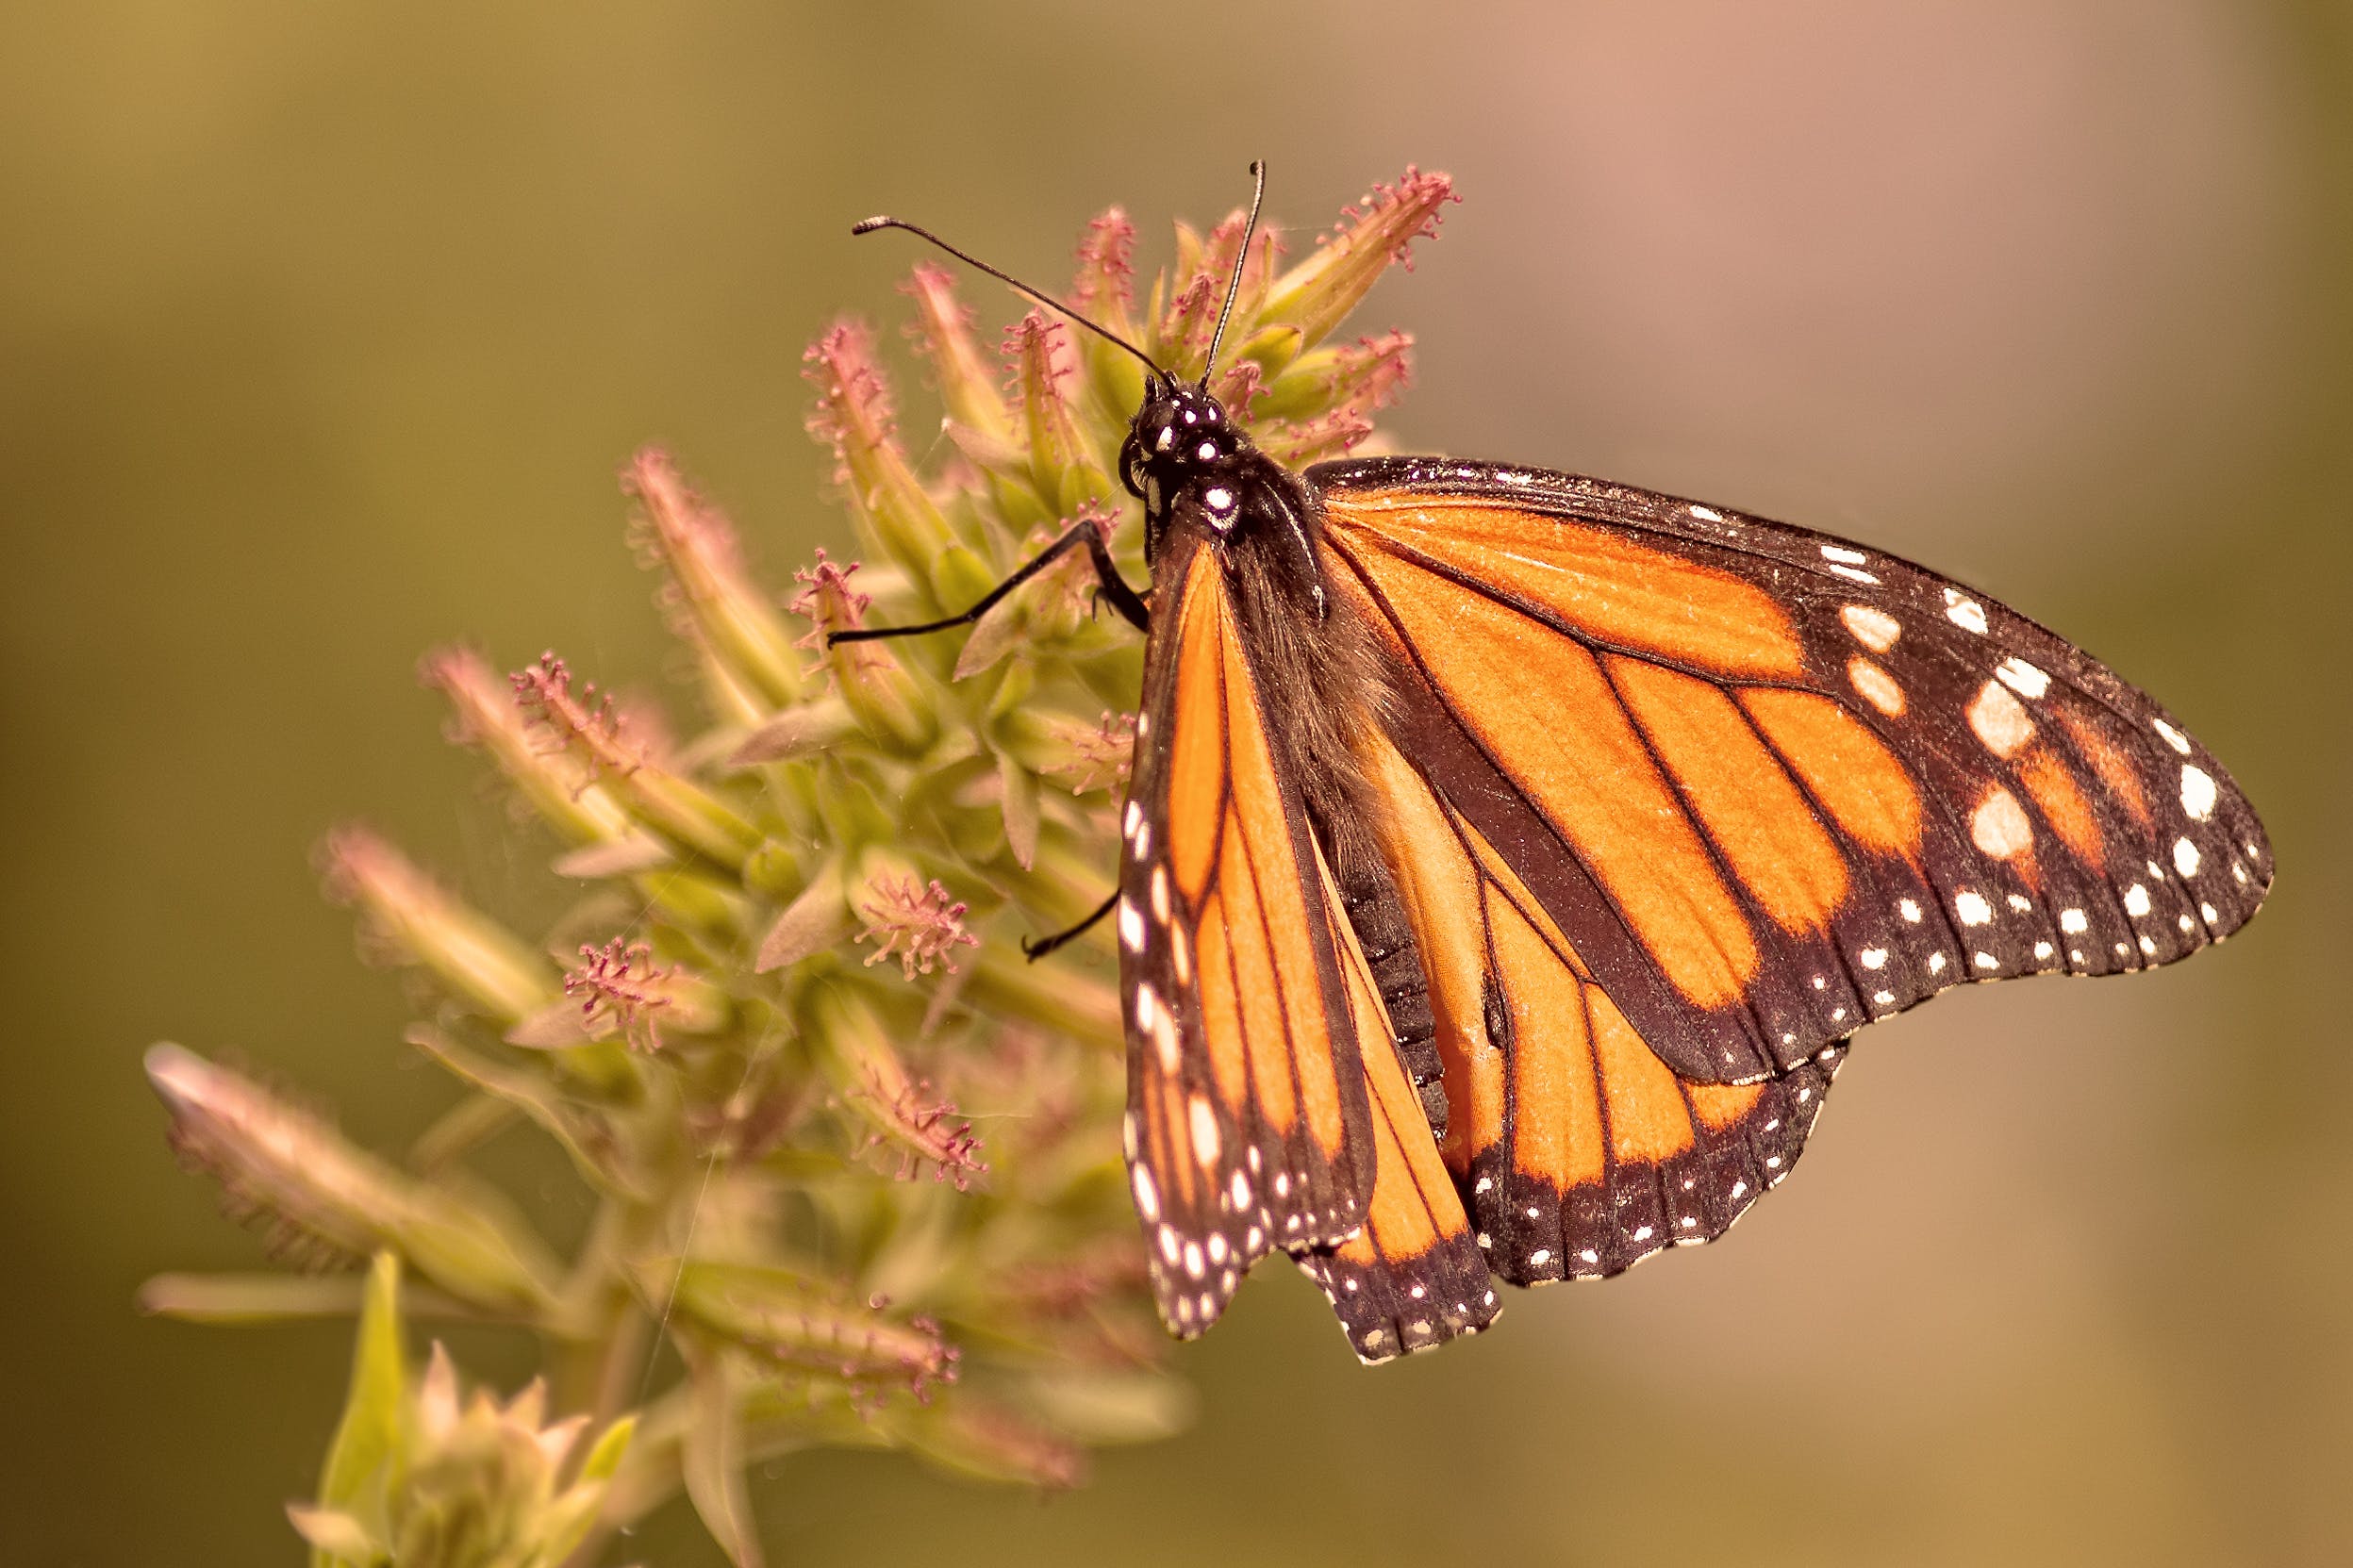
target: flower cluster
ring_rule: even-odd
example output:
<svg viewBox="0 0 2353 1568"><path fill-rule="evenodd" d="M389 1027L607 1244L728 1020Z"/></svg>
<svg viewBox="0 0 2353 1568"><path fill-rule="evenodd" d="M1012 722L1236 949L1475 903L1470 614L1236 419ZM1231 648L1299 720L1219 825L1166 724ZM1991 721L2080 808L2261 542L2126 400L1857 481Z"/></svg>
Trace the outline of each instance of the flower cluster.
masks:
<svg viewBox="0 0 2353 1568"><path fill-rule="evenodd" d="M315 1499L293 1512L322 1563L589 1561L605 1535L682 1488L736 1562L759 1561L746 1467L812 1444L898 1447L969 1475L1052 1487L1076 1481L1089 1447L1162 1436L1183 1419L1119 1164L1125 1086L1111 949L1100 930L1035 968L1019 939L1064 929L1098 905L1117 863L1112 812L1133 744L1141 640L1096 606L1083 559L1038 574L964 633L826 647L826 632L936 619L971 605L1049 537L1085 520L1140 583L1140 529L1111 474L1142 383L1129 356L1042 310L1013 320L992 350L948 271L924 261L908 281L915 339L946 418L936 461L910 456L873 328L843 320L808 349L812 434L830 449L859 558L817 558L781 596L754 576L734 524L655 450L625 470L630 545L659 577L658 610L690 652L700 729L679 737L549 652L507 675L463 646L428 655L421 674L452 709L451 737L483 755L550 839L549 872L585 890L544 937L526 939L365 828L340 829L320 850L328 891L359 914L366 953L412 976L421 1012L406 1041L457 1081L458 1100L401 1162L368 1153L272 1086L165 1045L147 1063L181 1150L290 1263L332 1268L374 1256L373 1274L157 1278L149 1309L210 1321L362 1313L351 1403ZM1242 279L1215 384L1265 448L1293 462L1350 451L1405 383L1411 341L1401 333L1334 344L1332 330L1454 197L1445 177L1415 172L1367 198L1292 268L1270 230L1245 256L1239 213L1203 233L1179 224L1172 267L1138 288L1134 224L1114 209L1082 238L1072 300L1182 373L1199 374L1230 273ZM553 1140L597 1205L588 1236L566 1257L469 1170L477 1147L511 1125ZM470 1395L439 1346L414 1377L400 1337L403 1317L502 1322L541 1339L551 1379L508 1401ZM682 1372L649 1377L661 1340Z"/></svg>

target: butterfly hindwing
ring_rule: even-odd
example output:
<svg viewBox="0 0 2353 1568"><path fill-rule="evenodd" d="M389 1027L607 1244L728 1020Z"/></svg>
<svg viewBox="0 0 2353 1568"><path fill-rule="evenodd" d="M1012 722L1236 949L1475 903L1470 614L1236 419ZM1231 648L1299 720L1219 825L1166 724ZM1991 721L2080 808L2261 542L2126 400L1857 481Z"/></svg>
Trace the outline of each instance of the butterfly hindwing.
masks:
<svg viewBox="0 0 2353 1568"><path fill-rule="evenodd" d="M1749 1084L1791 1072L1854 1030L1961 981L2041 972L2107 973L2171 961L2236 929L2261 900L2272 866L2261 828L2221 767L2149 700L2047 631L1922 569L1797 529L1575 477L1432 460L1381 459L1312 469L1331 577L1373 624L1388 652L1396 692L1389 734L1516 876L1652 1053L1692 1083Z"/></svg>
<svg viewBox="0 0 2353 1568"><path fill-rule="evenodd" d="M1124 862L1116 913L1129 1046L1128 1155L1156 1295L1168 1328L1188 1338L1215 1321L1251 1263L1272 1249L1339 1242L1362 1230L1374 1185L1373 1128L1353 1007L1333 940L1328 897L1302 799L1268 731L1272 702L1244 641L1219 556L1186 535L1162 554L1134 778L1123 812Z"/></svg>
<svg viewBox="0 0 2353 1568"><path fill-rule="evenodd" d="M1377 1170L1365 1229L1345 1243L1310 1249L1299 1259L1303 1272L1323 1289L1359 1357L1370 1363L1431 1347L1485 1328L1500 1308L1459 1194L1433 1137L1431 1098L1439 1081L1417 1084L1409 1074L1396 1036L1395 1003L1384 999L1375 968L1344 909L1343 894L1325 866L1325 883L1330 922L1354 1018L1367 1088Z"/></svg>
<svg viewBox="0 0 2353 1568"><path fill-rule="evenodd" d="M1487 1268L1516 1284L1614 1275L1665 1246L1712 1241L1793 1166L1846 1048L1832 1045L1786 1073L1746 1085L1712 1085L1680 1078L1649 1048L1560 929L1489 842L1393 746L1371 740L1367 772L1380 792L1400 896L1426 965L1451 1116L1443 1153L1469 1205Z"/></svg>

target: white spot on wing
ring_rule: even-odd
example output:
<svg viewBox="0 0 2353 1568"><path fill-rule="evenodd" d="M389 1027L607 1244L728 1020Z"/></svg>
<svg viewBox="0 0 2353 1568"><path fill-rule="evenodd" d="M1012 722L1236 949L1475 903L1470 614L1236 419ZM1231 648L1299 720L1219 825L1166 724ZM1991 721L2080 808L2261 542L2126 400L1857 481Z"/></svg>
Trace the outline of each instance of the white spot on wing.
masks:
<svg viewBox="0 0 2353 1568"><path fill-rule="evenodd" d="M2081 934L2088 931L2088 917L2082 908L2066 908L2060 913L2060 924L2063 931L2069 934Z"/></svg>
<svg viewBox="0 0 2353 1568"><path fill-rule="evenodd" d="M2200 862L2199 852L2196 845L2186 837L2178 839L2174 848L2173 856L2177 871L2183 879L2194 877L2197 874Z"/></svg>
<svg viewBox="0 0 2353 1568"><path fill-rule="evenodd" d="M1150 1171L1139 1164L1132 1168L1132 1182L1138 1213L1147 1224L1159 1221L1161 1212L1155 1185Z"/></svg>
<svg viewBox="0 0 2353 1568"><path fill-rule="evenodd" d="M1840 562L1851 565L1864 565L1868 557L1862 552L1835 545L1825 545L1820 548L1820 553L1826 561Z"/></svg>
<svg viewBox="0 0 2353 1568"><path fill-rule="evenodd" d="M1945 592L1947 619L1964 630L1982 635L1988 632L1988 621L1982 605L1948 587Z"/></svg>
<svg viewBox="0 0 2353 1568"><path fill-rule="evenodd" d="M2194 765L2185 765L2182 770L2180 795L2183 810L2194 820L2204 821L2210 818L2217 802L2218 795L2217 787L2212 777Z"/></svg>
<svg viewBox="0 0 2353 1568"><path fill-rule="evenodd" d="M2033 736L2035 727L2017 699L2003 685L1988 680L1965 711L1973 733L1997 757L2007 759L2016 754Z"/></svg>
<svg viewBox="0 0 2353 1568"><path fill-rule="evenodd" d="M2025 660L2012 656L1996 668L1996 676L2022 697L2031 700L2041 699L2048 689L2049 678L2046 673Z"/></svg>
<svg viewBox="0 0 2353 1568"><path fill-rule="evenodd" d="M1896 644L1901 634L1901 627L1895 618L1877 608L1857 604L1848 604L1841 610L1842 622L1858 642L1874 652L1884 653Z"/></svg>
<svg viewBox="0 0 2353 1568"><path fill-rule="evenodd" d="M2135 918L2146 917L2151 911L2151 899L2146 886L2136 883L2128 889L2123 900L2125 909L2129 916Z"/></svg>
<svg viewBox="0 0 2353 1568"><path fill-rule="evenodd" d="M1826 569L1831 572L1846 579L1868 586L1879 586L1881 580L1875 575L1857 568L1832 563Z"/></svg>
<svg viewBox="0 0 2353 1568"><path fill-rule="evenodd" d="M2161 717L2152 720L2153 727L2167 743L2179 754L2188 755L2192 750L2188 737Z"/></svg>
<svg viewBox="0 0 2353 1568"><path fill-rule="evenodd" d="M1205 1170L1217 1165L1221 1145L1220 1132L1215 1113L1204 1096L1196 1094L1191 1097L1188 1108L1189 1129L1196 1160Z"/></svg>
<svg viewBox="0 0 2353 1568"><path fill-rule="evenodd" d="M2032 835L2029 820L2013 794L1997 784L1988 791L1971 817L1972 842L1981 852L1997 859L2010 859L2031 849Z"/></svg>
<svg viewBox="0 0 2353 1568"><path fill-rule="evenodd" d="M1857 656L1848 660L1848 672L1853 688L1881 713L1889 717L1900 717L1905 710L1905 698L1901 687L1889 673L1866 658Z"/></svg>
<svg viewBox="0 0 2353 1568"><path fill-rule="evenodd" d="M1993 918L1993 910L1985 899L1975 891L1964 890L1957 894L1954 900L1955 912L1963 925L1972 927L1989 924Z"/></svg>
<svg viewBox="0 0 2353 1568"><path fill-rule="evenodd" d="M1145 946L1146 933L1143 916L1124 894L1119 900L1118 915L1118 926L1122 946L1130 952L1141 953Z"/></svg>

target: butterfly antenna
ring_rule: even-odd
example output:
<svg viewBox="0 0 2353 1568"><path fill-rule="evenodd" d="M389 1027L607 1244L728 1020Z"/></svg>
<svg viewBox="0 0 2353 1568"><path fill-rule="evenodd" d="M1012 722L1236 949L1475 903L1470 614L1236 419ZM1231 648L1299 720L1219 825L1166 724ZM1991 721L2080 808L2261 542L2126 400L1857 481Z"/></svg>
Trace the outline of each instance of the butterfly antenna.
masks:
<svg viewBox="0 0 2353 1568"><path fill-rule="evenodd" d="M1142 350L1071 307L1018 280L1003 271L977 258L915 223L880 214L853 224L851 233L856 237L889 227L908 232L1066 317L1136 357L1162 381L1169 380L1168 372Z"/></svg>
<svg viewBox="0 0 2353 1568"><path fill-rule="evenodd" d="M1263 160L1252 160L1249 169L1255 181L1253 196L1241 243L1230 280L1224 302L1218 319L1201 381L1201 387L1206 388L1228 321L1235 305L1251 243L1254 234L1265 190L1265 172Z"/></svg>

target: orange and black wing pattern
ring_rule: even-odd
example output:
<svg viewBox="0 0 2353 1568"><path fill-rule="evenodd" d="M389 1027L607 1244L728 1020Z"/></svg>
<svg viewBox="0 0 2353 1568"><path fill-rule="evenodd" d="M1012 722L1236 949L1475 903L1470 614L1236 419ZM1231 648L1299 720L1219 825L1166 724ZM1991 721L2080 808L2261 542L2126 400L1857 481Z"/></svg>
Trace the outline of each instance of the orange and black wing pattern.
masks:
<svg viewBox="0 0 2353 1568"><path fill-rule="evenodd" d="M1424 967L1450 1109L1443 1160L1471 1211L1484 1268L1517 1285L1612 1276L1668 1246L1714 1240L1794 1165L1847 1048L1832 1044L1781 1075L1743 1085L1705 1084L1679 1076L1648 1047L1563 932L1480 830L1384 737L1369 740L1367 774L1383 805L1384 847ZM1352 1341L1367 1349L1343 1310Z"/></svg>
<svg viewBox="0 0 2353 1568"><path fill-rule="evenodd" d="M1285 776L1268 731L1270 672L1252 667L1218 552L1197 544L1170 550L1159 564L1134 780L1122 813L1123 866L1116 913L1130 1057L1126 1147L1156 1296L1169 1329L1189 1338L1216 1320L1251 1263L1270 1250L1339 1243L1363 1231L1374 1190L1374 1123L1358 1041L1358 1003L1343 972L1318 856L1297 780Z"/></svg>
<svg viewBox="0 0 2353 1568"><path fill-rule="evenodd" d="M1429 1114L1391 1044L1392 1027L1374 972L1326 869L1327 906L1363 1056L1376 1160L1376 1177L1363 1230L1341 1245L1319 1246L1299 1259L1301 1267L1326 1294L1359 1358L1373 1363L1481 1330L1500 1312L1498 1296L1457 1186L1432 1135Z"/></svg>
<svg viewBox="0 0 2353 1568"><path fill-rule="evenodd" d="M2273 868L2262 828L2221 765L2154 702L2073 646L1982 596L1896 558L1788 526L1585 478L1433 459L1378 459L1313 468L1328 577L1376 631L1394 688L1386 737L1433 796L1503 909L1475 911L1495 953L1548 948L1558 961L1542 1015L1578 1003L1596 1056L1631 1038L1689 1087L1801 1081L1852 1031L1960 982L2040 973L2105 974L2169 963L2238 929L2261 902ZM1748 1123L1729 1099L1689 1098L1693 1147L1712 1147ZM1500 1019L1516 1023L1516 992L1507 972ZM1522 1107L1544 1095L1532 1076L1514 1085ZM1704 1216L1668 1214L1670 1229L1703 1230ZM1413 881L1413 848L1392 868Z"/></svg>

